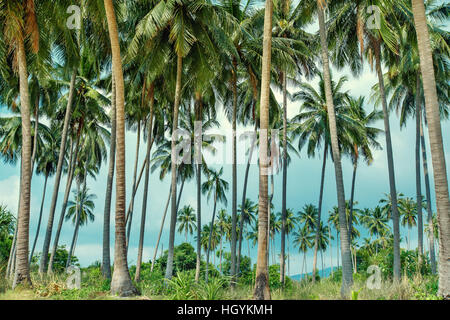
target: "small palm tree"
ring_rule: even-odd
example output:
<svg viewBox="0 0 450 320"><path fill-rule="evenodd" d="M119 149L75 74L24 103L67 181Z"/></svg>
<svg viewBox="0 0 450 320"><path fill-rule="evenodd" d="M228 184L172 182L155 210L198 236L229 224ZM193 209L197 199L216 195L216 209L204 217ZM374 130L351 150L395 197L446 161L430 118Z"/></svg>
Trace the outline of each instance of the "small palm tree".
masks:
<svg viewBox="0 0 450 320"><path fill-rule="evenodd" d="M314 237L312 234L311 229L306 226L308 225L303 225L303 227L299 228L299 230L294 232L293 237L294 235L294 246L298 247L299 251L303 253L303 261L301 271L301 275L307 274L306 254L309 249L313 246Z"/></svg>
<svg viewBox="0 0 450 320"><path fill-rule="evenodd" d="M79 227L87 224L89 221L92 222L95 220L95 216L93 212L95 205L94 200L96 199L96 195L88 193L89 189L84 187L82 190L78 192L74 191L74 201L70 200L68 203L68 210L67 214L65 218L67 221L71 219L73 224L75 227L72 242L69 253L68 259L66 264L66 268L70 265L71 259L74 253L75 249L76 243L78 236Z"/></svg>
<svg viewBox="0 0 450 320"><path fill-rule="evenodd" d="M182 207L182 209L178 211L177 223L179 224L178 231L180 233L185 233L185 241L187 242L188 233L190 235L194 234L193 233L195 229L196 231L196 218L194 209L189 205Z"/></svg>
<svg viewBox="0 0 450 320"><path fill-rule="evenodd" d="M411 228L417 225L417 204L412 198L406 197L407 198L400 199L399 202L399 211L401 218L401 223L403 227L407 226L408 227L407 250L411 249L410 248L410 234Z"/></svg>

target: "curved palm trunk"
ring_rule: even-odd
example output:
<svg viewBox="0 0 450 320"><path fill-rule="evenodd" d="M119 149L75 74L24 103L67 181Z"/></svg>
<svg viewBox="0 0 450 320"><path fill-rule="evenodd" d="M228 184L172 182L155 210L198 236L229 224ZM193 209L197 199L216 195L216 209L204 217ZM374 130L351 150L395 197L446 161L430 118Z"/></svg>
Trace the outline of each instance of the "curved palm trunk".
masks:
<svg viewBox="0 0 450 320"><path fill-rule="evenodd" d="M124 82L123 77L122 64L116 19L112 0L104 0L110 38L112 54L112 66L116 84L116 108L117 130L117 150L116 165L117 169L116 180L116 202L115 225L114 271L112 276L111 289L112 294L118 294L121 296L127 296L136 294L137 290L132 283L128 269L125 227L125 207L126 203L125 168L125 123L124 100Z"/></svg>
<svg viewBox="0 0 450 320"><path fill-rule="evenodd" d="M424 3L422 0L412 0L412 5L417 35L425 99L426 113L427 118L434 176L439 232L439 295L447 298L450 297L450 259L450 205L448 183L440 120L440 113L437 95L435 78L431 48L426 17Z"/></svg>
<svg viewBox="0 0 450 320"><path fill-rule="evenodd" d="M347 226L345 207L345 193L344 188L340 154L338 139L336 120L333 97L331 86L331 79L329 63L327 39L324 17L324 12L319 0L318 3L318 11L322 58L324 73L324 81L330 130L332 153L334 161L339 216L341 239L341 251L343 264L342 277L342 282L341 295L345 297L350 293L350 288L353 284L352 269L350 246L350 239Z"/></svg>
<svg viewBox="0 0 450 320"><path fill-rule="evenodd" d="M249 157L247 162L245 174L244 179L243 192L241 208L244 208L245 206L246 195L248 182L248 177L252 158L254 149L254 147L253 143L252 143L249 154ZM240 218L239 233L239 241L237 259L237 275L239 278L240 272L240 266L242 247L243 236L244 222L244 216L242 213ZM257 133L257 128L255 124L255 137ZM250 255L249 253L249 257L250 259Z"/></svg>
<svg viewBox="0 0 450 320"><path fill-rule="evenodd" d="M136 184L137 172L139 156L141 129L141 123L139 119L137 127L137 136L136 147L135 156L134 171L133 176L132 195L130 204L131 208L131 210L129 214L129 218L127 221L128 225L127 230L127 251L128 251L130 235L131 231L132 221L134 210L134 204L136 192ZM146 164L146 169L144 170L147 170L147 166ZM150 161L147 161L147 165L148 163ZM146 188L146 186L143 187ZM150 139L149 142L150 144Z"/></svg>
<svg viewBox="0 0 450 320"><path fill-rule="evenodd" d="M280 269L280 281L284 288L285 282L285 249L286 227L286 215L287 181L287 79L285 71L282 76L283 96L283 164L282 199L282 210L281 241Z"/></svg>
<svg viewBox="0 0 450 320"><path fill-rule="evenodd" d="M139 240L138 253L136 267L135 281L138 282L140 281L140 276L142 260L144 240L144 236L146 215L147 205L148 191L150 171L150 159L152 143L153 114L154 102L154 87L151 83L150 90L150 111L148 128L147 147L147 151L146 156L147 162L145 172L144 192L143 199L141 220Z"/></svg>
<svg viewBox="0 0 450 320"><path fill-rule="evenodd" d="M107 181L104 212L103 231L102 272L103 276L108 279L111 279L111 270L110 247L110 226L111 204L113 183L115 166L116 142L116 92L114 75L112 73L112 82L111 105L111 137L109 157L109 164Z"/></svg>
<svg viewBox="0 0 450 320"><path fill-rule="evenodd" d="M159 246L160 241L164 225L168 208L171 195L171 190L172 188L170 186L169 195L166 204L162 220L160 230L158 236L157 242L156 244L154 253L151 266L151 272L153 271L155 262L156 260L157 251Z"/></svg>
<svg viewBox="0 0 450 320"><path fill-rule="evenodd" d="M19 34L17 37L17 56L19 68L19 81L21 109L22 133L22 160L21 164L22 170L20 186L20 208L18 216L17 227L16 268L13 284L13 288L20 284L31 285L29 265L28 261L29 249L29 229L30 207L31 185L31 136L30 107L28 81L28 77L25 48L22 30L19 30Z"/></svg>
<svg viewBox="0 0 450 320"><path fill-rule="evenodd" d="M233 64L234 68L233 73L233 101L232 128L233 132L232 145L232 156L233 160L232 165L232 219L231 242L231 269L230 273L231 277L231 287L234 288L236 283L236 251L237 237L236 233L237 219L237 159L236 136L236 127L237 105L237 63L236 59L233 59Z"/></svg>
<svg viewBox="0 0 450 320"><path fill-rule="evenodd" d="M211 249L212 236L214 224L215 217L216 211L217 197L217 193L215 193L214 202L213 212L212 219L210 225L210 232L209 234L208 245L206 253L206 258L205 277L205 282L208 283L208 276L209 260L209 256Z"/></svg>
<svg viewBox="0 0 450 320"><path fill-rule="evenodd" d="M68 202L69 197L74 176L74 172L76 167L79 149L80 139L80 134L78 134L74 153L71 152L71 156L73 156L73 161L69 160L69 169L64 197L57 229L50 256L47 269L47 273L50 274L53 272L53 265L59 241L59 239L63 224Z"/></svg>
<svg viewBox="0 0 450 320"><path fill-rule="evenodd" d="M171 183L172 187L171 204L171 217L169 237L169 241L168 256L165 277L167 279L171 279L173 274L173 261L174 249L175 233L177 214L177 205L176 201L177 189L177 184L176 180L177 176L176 151L176 132L178 128L178 121L179 107L181 96L182 67L183 58L179 53L177 59L177 74L175 96L175 100L173 114L173 129L172 134L171 157L171 171L172 177Z"/></svg>
<svg viewBox="0 0 450 320"><path fill-rule="evenodd" d="M147 159L144 159L144 161L142 164L135 188L134 187L134 192L136 193L138 189L144 173L146 164L147 163ZM130 202L127 211L125 223L128 224L132 208L132 204L130 200ZM153 136L152 140L152 144L153 143L155 139Z"/></svg>
<svg viewBox="0 0 450 320"><path fill-rule="evenodd" d="M415 100L416 108L416 147L415 145L416 182L417 211L418 240L418 257L419 271L422 264L423 246L423 225L422 202L421 180L420 159L421 155L420 154L420 120L421 116L420 95L420 90L421 86L420 79L420 75L421 74L417 73L416 80L416 96Z"/></svg>
<svg viewBox="0 0 450 320"><path fill-rule="evenodd" d="M31 264L32 259L35 249L39 234L42 218L44 202L45 200L46 191L47 187L48 175L47 173L45 176L45 179L43 193L41 203L39 216L38 223L36 231L35 237L32 248L30 253L29 262Z"/></svg>
<svg viewBox="0 0 450 320"><path fill-rule="evenodd" d="M427 213L427 219L429 230L429 252L432 275L436 273L436 257L435 248L434 241L435 243L434 235L433 214L431 204L431 194L429 178L428 170L427 157L424 137L422 116L421 114L420 119L420 131L421 145L423 165L426 195Z"/></svg>
<svg viewBox="0 0 450 320"><path fill-rule="evenodd" d="M43 274L47 265L48 255L51 239L53 227L54 217L57 201L59 193L59 189L61 178L62 170L64 162L64 156L66 149L67 136L72 112L72 107L74 96L74 92L77 70L74 66L72 73L69 90L68 102L67 103L61 140L59 155L55 177L55 182L52 197L49 215L45 238L42 251L40 264L39 269L39 273Z"/></svg>
<svg viewBox="0 0 450 320"><path fill-rule="evenodd" d="M383 75L381 67L381 57L380 46L379 42L374 45L375 46L374 50L376 62L376 69L378 78L383 110L386 141L388 167L390 191L392 206L393 236L394 234L394 264L393 271L394 281L399 281L401 276L400 247L400 238L399 215L398 209L394 167L392 145L389 120L389 115L385 91Z"/></svg>
<svg viewBox="0 0 450 320"><path fill-rule="evenodd" d="M270 83L272 26L273 4L272 0L266 0L264 21L263 44L262 71L261 89L260 110L260 163L259 182L258 243L257 263L254 293L254 300L267 300L271 299L269 287L268 262L267 256L268 250L268 225L269 215L268 190L268 164L269 166L268 152L269 107Z"/></svg>
<svg viewBox="0 0 450 320"><path fill-rule="evenodd" d="M318 230L320 229L321 213L322 209L323 197L324 184L326 164L328 149L328 145L325 141L323 160L321 175L321 179L319 196L318 211L318 215L315 228L316 228L314 245L314 249L313 268L312 282L315 283L316 274L317 270L317 256L319 248L319 234Z"/></svg>

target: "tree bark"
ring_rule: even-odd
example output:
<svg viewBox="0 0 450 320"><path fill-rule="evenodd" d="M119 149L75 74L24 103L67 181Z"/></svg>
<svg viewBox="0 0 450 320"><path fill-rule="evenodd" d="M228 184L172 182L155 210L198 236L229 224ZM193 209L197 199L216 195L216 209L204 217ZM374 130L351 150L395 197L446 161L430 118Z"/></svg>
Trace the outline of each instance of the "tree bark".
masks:
<svg viewBox="0 0 450 320"><path fill-rule="evenodd" d="M285 262L285 249L286 227L286 213L287 191L287 79L286 72L283 72L282 76L283 106L283 158L282 195L282 214L281 221L282 219L281 232L281 246L280 269L280 281L284 288L285 282L285 269L286 271Z"/></svg>
<svg viewBox="0 0 450 320"><path fill-rule="evenodd" d="M268 225L269 215L268 190L268 171L269 167L268 150L269 109L270 85L272 25L273 5L273 0L266 0L264 21L263 42L262 73L260 107L260 144L259 148L260 152L259 192L258 231L258 247L255 285L253 298L256 300L270 300L269 280L267 252L268 250Z"/></svg>
<svg viewBox="0 0 450 320"><path fill-rule="evenodd" d="M125 180L125 123L124 100L124 83L122 65L118 35L117 24L112 0L104 0L110 38L112 54L112 66L116 84L116 110L117 132L117 149L116 166L117 170L116 179L116 202L115 227L114 270L111 285L111 293L126 296L134 295L138 293L131 280L128 268L125 228L125 220L126 190Z"/></svg>
<svg viewBox="0 0 450 320"><path fill-rule="evenodd" d="M237 62L235 58L233 60L234 71L233 69L233 103L232 128L233 132L232 145L232 199L232 219L231 242L231 273L230 271L231 279L231 288L235 288L236 280L236 243L237 237L236 233L237 219L237 152L236 143L237 101Z"/></svg>
<svg viewBox="0 0 450 320"><path fill-rule="evenodd" d="M211 222L210 226L210 230L208 244L206 255L206 259L205 276L205 282L208 283L208 275L209 259L209 255L211 250L211 246L213 230L215 217L217 200L217 190L215 193L214 202L213 213Z"/></svg>
<svg viewBox="0 0 450 320"><path fill-rule="evenodd" d="M169 195L166 204L163 217L162 220L160 230L158 236L157 242L156 244L154 253L151 266L151 272L153 272L155 262L156 258L157 252L159 245L163 229L168 208L169 203L171 196L171 190L172 188L170 186Z"/></svg>
<svg viewBox="0 0 450 320"><path fill-rule="evenodd" d="M341 250L343 265L341 295L346 298L350 292L350 288L353 284L352 267L350 247L350 239L348 233L347 222L345 208L345 192L344 188L340 154L335 113L332 89L331 86L331 79L329 63L327 38L324 17L324 10L321 5L320 1L318 1L318 11L322 58L324 73L324 81L330 130L332 153L334 161L339 217L341 240Z"/></svg>
<svg viewBox="0 0 450 320"><path fill-rule="evenodd" d="M421 171L420 167L421 163L420 156L421 158L420 145L421 145L420 138L420 121L421 117L420 94L421 85L420 80L420 75L421 74L417 73L416 80L416 102L415 100L416 108L416 144L415 148L416 180L416 186L417 208L417 216L418 238L418 257L419 271L422 264L423 246L423 225L422 202L421 179Z"/></svg>
<svg viewBox="0 0 450 320"><path fill-rule="evenodd" d="M70 121L72 113L72 107L74 96L74 91L77 71L77 67L74 67L72 73L69 89L69 94L66 109L65 115L58 160L52 197L48 221L45 238L42 251L39 269L39 273L43 274L47 265L49 248L51 240L54 218L55 211L58 197L59 193L59 188L60 184L66 146L67 136L69 128Z"/></svg>
<svg viewBox="0 0 450 320"><path fill-rule="evenodd" d="M28 84L28 75L25 49L23 31L19 29L16 42L17 48L17 55L19 70L19 83L21 110L22 132L22 159L21 164L22 170L20 186L20 208L18 216L17 227L16 265L15 270L15 274L13 284L13 288L20 284L27 285L31 285L30 273L28 260L29 250L29 230L30 208L31 184L31 132L29 91Z"/></svg>
<svg viewBox="0 0 450 320"><path fill-rule="evenodd" d="M412 0L412 6L418 42L420 61L425 99L425 103L433 168L436 198L437 208L437 214L439 230L439 289L438 294L446 298L450 297L450 209L450 205L447 174L443 144L439 105L437 95L433 61L425 10L424 3L422 0Z"/></svg>

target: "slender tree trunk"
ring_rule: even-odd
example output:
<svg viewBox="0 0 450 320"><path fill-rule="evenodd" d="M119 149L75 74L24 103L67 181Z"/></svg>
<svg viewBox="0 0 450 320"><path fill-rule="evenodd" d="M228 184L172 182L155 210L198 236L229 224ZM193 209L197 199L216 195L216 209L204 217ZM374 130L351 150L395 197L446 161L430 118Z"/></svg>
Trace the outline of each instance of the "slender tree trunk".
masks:
<svg viewBox="0 0 450 320"><path fill-rule="evenodd" d="M48 221L45 238L42 251L39 269L39 273L43 274L47 265L49 248L51 240L54 218L55 211L58 197L59 193L59 189L61 178L62 170L64 162L64 157L66 149L66 144L70 121L72 113L72 107L74 96L74 91L77 71L77 67L73 67L69 90L69 94L66 109L62 134L58 160L52 197Z"/></svg>
<svg viewBox="0 0 450 320"><path fill-rule="evenodd" d="M36 97L35 104L35 115L34 113L35 120L34 133L33 142L33 150L31 160L31 178L32 180L34 170L34 166L36 158L37 152L38 137L39 117L39 102L40 98L39 93L39 87L38 89L38 93Z"/></svg>
<svg viewBox="0 0 450 320"><path fill-rule="evenodd" d="M313 271L312 278L312 282L315 283L316 274L317 268L317 255L319 248L319 234L318 230L320 230L321 213L322 209L323 196L324 184L326 165L327 156L328 152L328 143L326 142L325 141L323 160L321 175L321 179L319 196L318 209L318 214L315 228L316 230L315 234L314 247Z"/></svg>
<svg viewBox="0 0 450 320"><path fill-rule="evenodd" d="M232 156L233 160L232 167L232 219L231 242L231 273L230 271L231 279L231 287L234 288L236 283L236 276L237 272L236 263L236 245L237 237L236 233L237 219L237 150L236 143L237 109L237 62L234 57L233 62L234 69L233 70L233 101L232 124L233 135L232 142Z"/></svg>
<svg viewBox="0 0 450 320"><path fill-rule="evenodd" d="M389 119L389 115L385 91L383 75L381 67L381 55L379 42L374 44L374 48L376 63L376 70L377 72L380 90L380 95L382 99L382 104L383 108L386 143L388 166L389 177L390 193L392 205L392 214L394 241L394 268L393 272L394 276L394 281L399 281L401 277L400 247L399 212L398 214L397 196L395 178L395 174L393 158L393 154L391 137Z"/></svg>
<svg viewBox="0 0 450 320"><path fill-rule="evenodd" d="M421 84L420 80L420 75L421 74L417 73L416 78L416 102L415 100L416 108L416 145L415 150L416 172L416 186L417 208L417 216L418 238L418 257L419 271L421 268L422 263L423 247L423 223L422 202L421 179L421 159L420 161L421 154L420 129L421 117L420 94Z"/></svg>
<svg viewBox="0 0 450 320"><path fill-rule="evenodd" d="M144 159L144 161L142 164L140 171L139 176L137 180L136 186L134 190L135 194L136 193L139 187L140 183L142 179L143 174L145 170L146 162L147 164L147 159ZM126 219L125 221L127 226L129 220L132 208L132 206L131 199L127 210ZM154 143L155 139L155 137L152 138L152 143Z"/></svg>
<svg viewBox="0 0 450 320"><path fill-rule="evenodd" d="M200 277L201 261L201 230L202 226L201 221L201 181L202 159L201 147L202 143L202 132L195 132L194 141L194 153L196 168L196 173L197 211L197 244L196 261L195 282L199 282ZM197 122L202 122L203 111L202 104L202 99L201 92L197 92L195 96L195 118Z"/></svg>
<svg viewBox="0 0 450 320"><path fill-rule="evenodd" d="M333 275L334 269L333 267L332 252L331 230L331 226L329 222L329 236L330 252L330 259L331 271L331 275Z"/></svg>
<svg viewBox="0 0 450 320"><path fill-rule="evenodd" d="M329 63L327 38L324 17L324 10L321 6L320 1L318 1L318 9L319 23L324 74L324 78L327 106L329 121L332 152L334 161L336 180L336 185L339 215L341 242L341 250L343 265L342 276L342 282L341 295L346 298L349 294L350 288L353 284L350 244L347 225L345 207L345 195L341 162L341 158L339 146L333 96L331 85L331 79Z"/></svg>
<svg viewBox="0 0 450 320"><path fill-rule="evenodd" d="M210 230L208 242L208 245L206 253L206 261L205 278L205 282L208 283L208 276L209 260L209 256L211 248L212 236L214 224L216 210L217 198L217 190L215 193L214 202L213 213L211 222L210 226Z"/></svg>
<svg viewBox="0 0 450 320"><path fill-rule="evenodd" d="M130 204L131 206L131 210L129 215L129 219L127 221L128 225L127 232L127 251L128 251L130 235L134 210L134 203L136 192L135 193L136 188L136 184L137 172L139 157L140 144L141 136L141 122L139 119L137 127L137 136L136 147L135 156L134 171L133 176L132 195ZM149 160L147 163L146 168L147 168ZM144 188L146 187L144 184ZM150 139L149 142L150 144Z"/></svg>
<svg viewBox="0 0 450 320"><path fill-rule="evenodd" d="M148 194L148 190L150 171L150 159L152 143L153 114L154 110L154 87L153 82L150 87L150 111L148 128L147 147L147 151L146 156L147 162L145 172L144 192L143 199L141 220L138 251L136 266L135 281L138 282L140 281L140 276L142 261L144 239L145 225L147 205Z"/></svg>
<svg viewBox="0 0 450 320"><path fill-rule="evenodd" d="M244 179L243 192L241 208L244 208L245 206L246 195L248 182L248 177L252 158L254 149L254 145L252 140L252 144L250 148L248 161L247 162L245 174ZM242 247L243 236L244 222L244 216L242 213L240 218L239 233L239 241L237 259L237 275L239 278L240 272L240 266ZM257 133L257 128L255 124L255 138ZM249 257L250 259L250 254Z"/></svg>
<svg viewBox="0 0 450 320"><path fill-rule="evenodd" d="M282 219L281 230L281 246L280 269L280 281L284 288L285 282L285 248L286 226L286 219L287 185L287 79L286 72L283 72L282 76L283 96L283 160L282 195L282 214L281 221Z"/></svg>
<svg viewBox="0 0 450 320"><path fill-rule="evenodd" d="M57 229L50 256L47 269L47 273L50 274L53 272L53 264L57 249L60 235L65 216L67 206L73 180L75 168L76 168L77 164L78 155L80 142L81 128L79 131L75 147L75 151L70 153L73 157L73 161L69 162L69 170L66 185L64 197Z"/></svg>
<svg viewBox="0 0 450 320"><path fill-rule="evenodd" d="M434 177L437 208L437 213L439 232L439 289L438 294L446 298L450 297L450 209L450 204L447 173L443 147L442 132L440 120L440 114L433 63L432 54L425 11L424 2L421 0L412 0L412 5L417 35L425 99L426 114L428 122L428 127Z"/></svg>
<svg viewBox="0 0 450 320"><path fill-rule="evenodd" d="M177 159L176 150L177 136L176 132L178 128L178 121L179 107L181 96L182 72L182 66L183 60L182 56L178 54L177 59L177 74L175 96L175 100L173 114L173 127L172 134L171 157L171 170L172 178L171 182L172 186L171 207L171 215L169 239L168 257L165 276L166 279L171 279L173 274L173 258L174 252L175 232L177 216L176 200L177 190Z"/></svg>
<svg viewBox="0 0 450 320"><path fill-rule="evenodd" d="M76 213L75 226L72 240L69 252L67 261L66 262L66 270L70 265L71 263L71 259L74 251L75 243L77 236L80 224L81 212L83 204L81 202L81 198L78 198L80 195L80 182L78 182L77 185L77 195L78 200L76 206Z"/></svg>
<svg viewBox="0 0 450 320"><path fill-rule="evenodd" d="M429 178L428 170L427 157L424 137L422 116L421 114L420 119L420 129L421 143L423 166L425 182L426 199L427 209L427 219L429 231L429 252L431 268L432 274L436 274L436 259L434 234L433 215L431 204L431 194Z"/></svg>
<svg viewBox="0 0 450 320"><path fill-rule="evenodd" d="M273 5L272 0L266 0L264 21L263 44L262 71L260 109L260 162L259 183L258 242L257 265L256 270L255 287L253 296L255 300L271 300L269 287L268 262L267 258L269 209L268 196L268 171L269 167L268 150L269 109L270 85L272 25Z"/></svg>
<svg viewBox="0 0 450 320"><path fill-rule="evenodd" d="M47 186L48 177L48 173L46 173L45 177L43 193L41 203L39 216L38 223L36 231L35 237L31 251L29 260L29 264L31 265L32 259L35 249L39 234L42 218L44 202L45 202L45 198Z"/></svg>
<svg viewBox="0 0 450 320"><path fill-rule="evenodd" d="M348 224L349 228L348 230L350 239L350 243L352 241L353 233L352 234L353 228L353 217L354 199L355 187L356 179L357 167L358 163L358 159L356 159L353 165L352 181L351 192L350 202L349 207L350 205L349 212L349 219ZM357 148L357 146L354 147Z"/></svg>
<svg viewBox="0 0 450 320"><path fill-rule="evenodd" d="M24 40L22 30L19 30L16 43L17 47L17 57L19 69L19 83L21 110L22 132L22 159L21 164L22 170L20 186L20 208L18 216L17 227L16 265L15 270L15 274L13 284L13 288L20 284L31 285L30 273L28 260L29 250L29 230L30 208L31 184L31 134L30 111L30 106L28 82L28 75Z"/></svg>
<svg viewBox="0 0 450 320"><path fill-rule="evenodd" d="M165 221L169 203L171 196L171 190L172 188L170 186L169 195L166 204L162 220L160 230L158 236L157 242L156 244L154 253L151 266L151 272L153 272L155 262L156 258L157 252L159 245L163 229Z"/></svg>
<svg viewBox="0 0 450 320"><path fill-rule="evenodd" d="M122 65L118 35L117 24L112 0L104 0L110 38L112 54L112 66L116 84L116 96L117 146L116 169L117 167L116 182L116 201L115 224L114 270L111 285L111 293L126 296L137 294L137 290L132 283L128 269L125 227L126 229L125 220L126 190L125 180L125 123L124 100L124 85Z"/></svg>
<svg viewBox="0 0 450 320"><path fill-rule="evenodd" d="M111 271L110 248L110 226L111 204L114 175L115 165L116 143L116 97L115 78L112 73L112 82L111 105L111 137L109 157L109 164L105 200L103 230L103 245L102 268L102 273L105 278L111 279Z"/></svg>

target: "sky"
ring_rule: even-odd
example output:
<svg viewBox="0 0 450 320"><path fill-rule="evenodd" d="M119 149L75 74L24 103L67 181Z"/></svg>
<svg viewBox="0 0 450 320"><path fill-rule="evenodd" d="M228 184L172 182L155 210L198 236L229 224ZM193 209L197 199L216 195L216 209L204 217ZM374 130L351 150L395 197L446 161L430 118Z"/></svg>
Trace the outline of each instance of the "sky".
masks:
<svg viewBox="0 0 450 320"><path fill-rule="evenodd" d="M287 184L287 207L292 209L296 214L306 204L318 204L322 155L310 160L303 150L298 158L294 157L288 169ZM390 119L397 191L409 197L415 198L415 121L409 119L405 128L400 129L398 115L392 111ZM96 194L95 221L80 229L75 254L83 267L102 259L102 249L103 213L108 163L105 162L95 180L88 177L87 185L91 193ZM360 164L356 179L355 200L358 208L374 208L389 190L385 137L383 133L378 139L384 149L375 151L373 165ZM152 258L169 190L170 182L168 178L163 181L159 181L159 175L156 170L150 177L148 206L145 231L143 261L147 261ZM0 162L0 204L6 205L12 212L16 212L19 194L19 167ZM354 78L346 70L333 72L334 80L345 74L349 79L343 89L348 90L353 97L366 96L366 109L369 113L375 106L369 102L372 86L378 82L375 73L366 65L363 74L358 78ZM329 211L337 204L334 168L331 161L327 161L323 205L323 220L327 221ZM128 259L129 264L136 264L143 189L141 184L135 199L135 207ZM31 214L30 227L30 242L35 236L44 182L44 177L34 175L32 182ZM131 197L131 187L136 145L136 133L126 132L126 167L127 205ZM47 223L54 183L53 178L49 178L42 224L36 251L42 251L44 234ZM195 179L185 184L180 206L189 205L196 209L196 188ZM247 197L256 202L258 198L258 167L254 163L250 169ZM292 235L289 240L290 266L289 271L291 275L300 273L302 256L292 244L293 240ZM343 157L342 161L346 199L350 198L352 167L349 157ZM281 211L282 174L280 170L274 177L274 198L275 212ZM228 206L218 205L218 209L225 208L231 214L231 163L212 165L217 169L223 166L225 179L230 183L230 188L227 194ZM450 154L450 126L448 121L443 121L442 126L444 145L448 173ZM74 229L71 221L66 221L63 226L60 243L69 248ZM213 202L202 196L202 224L211 221ZM335 266L337 243L334 239L331 246L324 254L324 267L331 266L329 253ZM240 164L237 168L238 172L237 201L241 203L245 164ZM220 107L218 113L218 119L221 125L220 133L224 134L232 128ZM67 176L63 175L55 218L58 221ZM168 247L169 227L169 217L164 226L161 243L164 250ZM288 102L288 117L291 118L299 112L300 102ZM113 257L114 243L114 205L112 205L111 234L111 251ZM139 155L139 170L144 159L146 144L141 140ZM433 173L429 150L427 130L425 136L427 145L431 183L433 187ZM411 234L411 247L417 246L417 228L413 228ZM311 249L306 257L309 271L312 267L313 253ZM185 242L185 235L176 233L175 245ZM11 115L4 106L0 106L0 116ZM246 147L241 143L238 147L238 155L243 155ZM256 263L256 247L251 250L252 263ZM279 234L275 239L276 252L279 252L280 240ZM361 234L360 241L369 235L359 226ZM278 102L282 102L282 94L274 89ZM435 211L434 188L432 190L432 206ZM243 254L247 255L247 242L243 243ZM407 230L401 226L403 240L407 234ZM310 83L317 88L318 79L313 79ZM379 121L375 126L383 130L383 122ZM295 87L288 87L291 93L297 92ZM194 244L194 236L189 236L188 241ZM406 240L400 245L406 249ZM238 129L252 131L252 128L243 128ZM224 151L224 155L229 156L231 152ZM425 180L422 173L422 186ZM336 236L334 228L332 236ZM113 204L115 200L113 191Z"/></svg>

